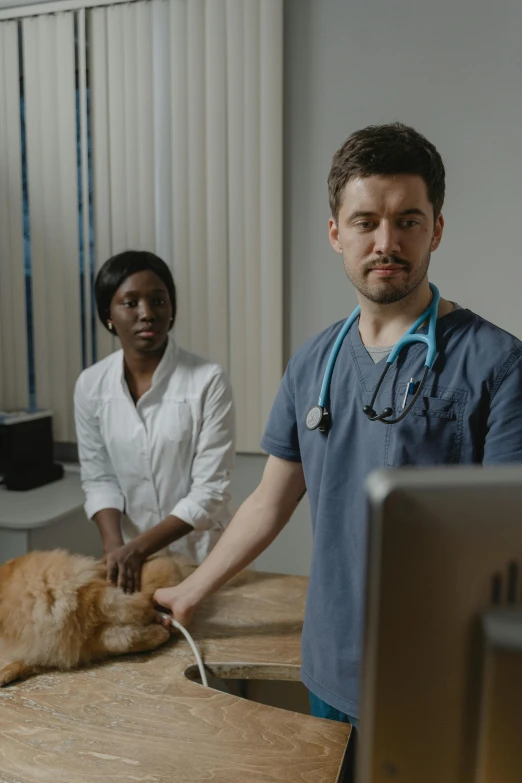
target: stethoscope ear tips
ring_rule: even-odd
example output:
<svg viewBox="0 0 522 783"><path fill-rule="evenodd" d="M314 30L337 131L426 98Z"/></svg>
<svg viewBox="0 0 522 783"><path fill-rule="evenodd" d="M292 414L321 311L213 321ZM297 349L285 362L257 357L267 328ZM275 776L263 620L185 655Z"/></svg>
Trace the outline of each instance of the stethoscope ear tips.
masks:
<svg viewBox="0 0 522 783"><path fill-rule="evenodd" d="M363 413L369 417L373 417L376 416L376 413L370 405L365 405L363 408Z"/></svg>

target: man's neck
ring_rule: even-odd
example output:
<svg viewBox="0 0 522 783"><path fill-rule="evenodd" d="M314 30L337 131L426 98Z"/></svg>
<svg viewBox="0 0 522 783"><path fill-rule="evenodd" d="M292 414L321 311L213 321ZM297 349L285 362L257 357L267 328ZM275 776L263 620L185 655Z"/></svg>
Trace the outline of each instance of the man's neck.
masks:
<svg viewBox="0 0 522 783"><path fill-rule="evenodd" d="M358 296L361 309L359 324L359 331L363 344L371 347L392 346L399 340L429 306L432 297L431 290L426 286L401 300L390 304L384 304L373 302L361 295ZM454 307L452 303L447 300L441 298L439 303L438 318L452 311Z"/></svg>

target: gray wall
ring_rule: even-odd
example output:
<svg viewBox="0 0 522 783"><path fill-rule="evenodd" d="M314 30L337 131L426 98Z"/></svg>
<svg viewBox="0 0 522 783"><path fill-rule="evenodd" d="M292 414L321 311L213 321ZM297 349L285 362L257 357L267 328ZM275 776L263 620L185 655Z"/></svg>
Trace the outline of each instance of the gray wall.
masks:
<svg viewBox="0 0 522 783"><path fill-rule="evenodd" d="M446 228L441 247L432 258L431 277L444 296L474 310L522 338L522 251L522 3L518 0L440 0L436 3L421 0L285 0L285 351L287 358L306 338L350 312L357 302L339 259L330 248L327 236L328 211L326 181L332 154L351 131L369 124L399 120L413 125L438 146L447 167ZM258 568L307 574L311 548L309 513L304 501L284 532L258 561ZM237 499L242 499L262 475L263 458L239 456L235 483Z"/></svg>

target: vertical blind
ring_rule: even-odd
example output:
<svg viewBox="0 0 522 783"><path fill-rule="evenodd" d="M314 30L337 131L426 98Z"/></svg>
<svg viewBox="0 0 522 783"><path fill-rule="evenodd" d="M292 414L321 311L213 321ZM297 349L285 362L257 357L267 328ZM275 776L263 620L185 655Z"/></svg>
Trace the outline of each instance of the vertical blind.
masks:
<svg viewBox="0 0 522 783"><path fill-rule="evenodd" d="M282 0L143 0L92 7L74 1L38 6L0 15L0 408L28 403L27 338L33 341L36 405L53 409L56 440L73 441L72 390L80 369L118 347L111 335L93 320L93 276L108 256L128 248L153 250L171 265L179 292L179 309L175 337L182 346L222 364L229 372L236 398L239 451L255 452L282 372ZM25 151L27 186L24 202L22 160ZM23 204L29 213L24 237ZM28 290L32 304L26 313Z"/></svg>
<svg viewBox="0 0 522 783"><path fill-rule="evenodd" d="M26 405L28 400L27 324L24 261L24 244L22 196L21 129L18 47L18 27L15 21L0 24L0 407L14 408Z"/></svg>

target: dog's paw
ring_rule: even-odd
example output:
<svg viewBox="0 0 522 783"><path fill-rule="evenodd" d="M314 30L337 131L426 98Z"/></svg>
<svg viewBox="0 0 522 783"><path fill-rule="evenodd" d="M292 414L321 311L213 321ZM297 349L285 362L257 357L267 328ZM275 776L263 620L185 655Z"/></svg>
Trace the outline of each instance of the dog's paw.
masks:
<svg viewBox="0 0 522 783"><path fill-rule="evenodd" d="M27 677L36 672L36 670L32 667L27 666L23 661L15 661L5 666L4 668L0 669L0 687L3 687L17 680Z"/></svg>
<svg viewBox="0 0 522 783"><path fill-rule="evenodd" d="M18 663L11 663L6 666L0 670L0 688L18 679L19 675L19 668Z"/></svg>

